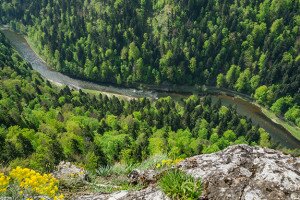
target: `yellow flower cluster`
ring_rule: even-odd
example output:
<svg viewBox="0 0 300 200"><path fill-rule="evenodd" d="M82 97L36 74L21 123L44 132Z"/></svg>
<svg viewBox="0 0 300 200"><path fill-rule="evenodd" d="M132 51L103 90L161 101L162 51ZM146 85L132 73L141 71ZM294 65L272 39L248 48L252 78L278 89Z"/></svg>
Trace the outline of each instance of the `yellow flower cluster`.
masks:
<svg viewBox="0 0 300 200"><path fill-rule="evenodd" d="M24 168L18 167L10 171L9 176L6 176L2 173L0 173L0 193L2 192L6 192L7 188L10 184L17 184L20 189L18 193L19 195L24 196L38 195L51 197L55 200L63 200L65 196L61 195L58 196L58 180L55 178L50 174L41 174L33 170L26 168Z"/></svg>
<svg viewBox="0 0 300 200"><path fill-rule="evenodd" d="M4 175L4 173L0 173L0 193L6 192L7 188L9 184L10 178Z"/></svg>
<svg viewBox="0 0 300 200"><path fill-rule="evenodd" d="M174 166L181 162L183 159L179 158L178 158L174 160L170 159L164 160L162 160L160 164L159 162L156 166L156 168L169 167Z"/></svg>
<svg viewBox="0 0 300 200"><path fill-rule="evenodd" d="M50 197L54 197L58 191L58 180L53 177L52 175L48 174L41 175L40 173L36 172L33 170L26 168L17 167L17 168L11 171L9 175L12 179L16 180L19 184L21 189L28 190L30 190L35 193L42 195L46 195Z"/></svg>

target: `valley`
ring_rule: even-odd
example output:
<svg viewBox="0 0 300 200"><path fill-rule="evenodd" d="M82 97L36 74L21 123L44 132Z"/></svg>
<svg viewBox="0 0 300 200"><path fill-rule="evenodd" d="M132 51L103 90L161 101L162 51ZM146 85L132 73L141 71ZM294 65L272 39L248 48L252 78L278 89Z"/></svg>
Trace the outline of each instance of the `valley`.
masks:
<svg viewBox="0 0 300 200"><path fill-rule="evenodd" d="M86 200L97 199L133 200L137 199L154 200L252 200L256 199L277 200L300 200L300 0L74 0L1 0L0 9L0 200Z"/></svg>
<svg viewBox="0 0 300 200"><path fill-rule="evenodd" d="M84 89L118 95L133 98L139 98L144 97L153 99L170 96L175 99L180 100L181 98L185 98L194 93L197 93L197 87L182 86L184 87L152 86L147 86L152 90L142 90L102 84L98 84L70 77L59 72L53 70L37 55L24 38L23 36L7 29L2 31L11 42L18 52L32 65L33 69L40 73L45 78L50 81L60 85L66 85L77 90ZM231 105L236 107L239 114L249 117L253 123L265 129L271 136L274 142L276 142L288 148L300 148L300 140L296 139L293 135L282 126L274 122L265 115L261 110L261 109L245 99L232 97L240 93L228 90L224 90L214 87L209 87L207 93L212 93L213 102L221 101L223 105L227 106ZM247 96L249 101L252 99L246 95L240 94L243 97ZM225 95L220 95L217 93L222 93Z"/></svg>

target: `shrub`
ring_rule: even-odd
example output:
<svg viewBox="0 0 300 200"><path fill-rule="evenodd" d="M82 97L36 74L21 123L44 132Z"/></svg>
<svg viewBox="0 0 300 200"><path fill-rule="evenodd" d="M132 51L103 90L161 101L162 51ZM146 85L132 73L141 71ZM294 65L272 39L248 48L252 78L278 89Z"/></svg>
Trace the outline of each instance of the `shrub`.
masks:
<svg viewBox="0 0 300 200"><path fill-rule="evenodd" d="M163 192L172 199L198 199L202 192L201 181L195 179L191 176L177 169L173 169L171 170L165 172L165 173L159 181L159 185Z"/></svg>
<svg viewBox="0 0 300 200"><path fill-rule="evenodd" d="M94 152L88 152L85 157L85 166L87 170L92 171L94 172L98 165L99 158L98 157Z"/></svg>
<svg viewBox="0 0 300 200"><path fill-rule="evenodd" d="M52 198L56 200L60 200L64 199L63 195L58 195L58 180L50 174L41 174L33 170L26 168L17 167L9 172L7 176L0 172L0 195L9 196L13 197L13 199L24 199L25 197L29 199L39 196L47 196Z"/></svg>

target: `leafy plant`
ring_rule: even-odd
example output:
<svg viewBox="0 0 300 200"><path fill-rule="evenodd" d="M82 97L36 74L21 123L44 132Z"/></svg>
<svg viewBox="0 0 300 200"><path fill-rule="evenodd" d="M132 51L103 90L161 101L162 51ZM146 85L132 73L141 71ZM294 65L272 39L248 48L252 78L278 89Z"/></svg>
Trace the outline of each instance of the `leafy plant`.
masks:
<svg viewBox="0 0 300 200"><path fill-rule="evenodd" d="M163 154L164 155L155 155L150 157L141 163L137 168L137 169L142 170L146 170L156 168L158 164L162 163L163 161L168 159L167 155Z"/></svg>
<svg viewBox="0 0 300 200"><path fill-rule="evenodd" d="M111 175L112 173L111 166L102 166L100 167L96 170L96 174L100 176L107 177Z"/></svg>
<svg viewBox="0 0 300 200"><path fill-rule="evenodd" d="M159 183L160 188L162 189L164 193L172 199L198 199L202 192L202 188L201 181L199 180L194 179L191 175L187 175L187 174L177 169L173 169L171 170L165 172L165 173L160 180Z"/></svg>

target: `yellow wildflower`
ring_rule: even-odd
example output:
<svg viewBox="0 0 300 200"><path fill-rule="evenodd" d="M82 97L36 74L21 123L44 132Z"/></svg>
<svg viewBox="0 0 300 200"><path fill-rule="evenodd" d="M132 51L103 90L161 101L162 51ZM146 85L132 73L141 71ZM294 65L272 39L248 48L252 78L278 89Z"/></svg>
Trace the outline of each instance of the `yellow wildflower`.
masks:
<svg viewBox="0 0 300 200"><path fill-rule="evenodd" d="M58 189L58 180L54 178L51 174L41 174L30 169L17 167L17 168L12 170L10 173L10 177L16 181L17 181L20 187L24 189L24 191L30 191L39 195L44 195L53 198L57 195Z"/></svg>
<svg viewBox="0 0 300 200"><path fill-rule="evenodd" d="M4 173L0 173L0 193L2 193L6 192L7 188L9 184L10 178L4 175Z"/></svg>
<svg viewBox="0 0 300 200"><path fill-rule="evenodd" d="M54 200L63 200L64 199L64 195L60 194L62 195L56 196L55 195Z"/></svg>
<svg viewBox="0 0 300 200"><path fill-rule="evenodd" d="M159 162L156 166L156 168L167 167L174 166L180 163L183 159L179 158L178 158L174 160L169 159L165 160L162 160L160 164Z"/></svg>

